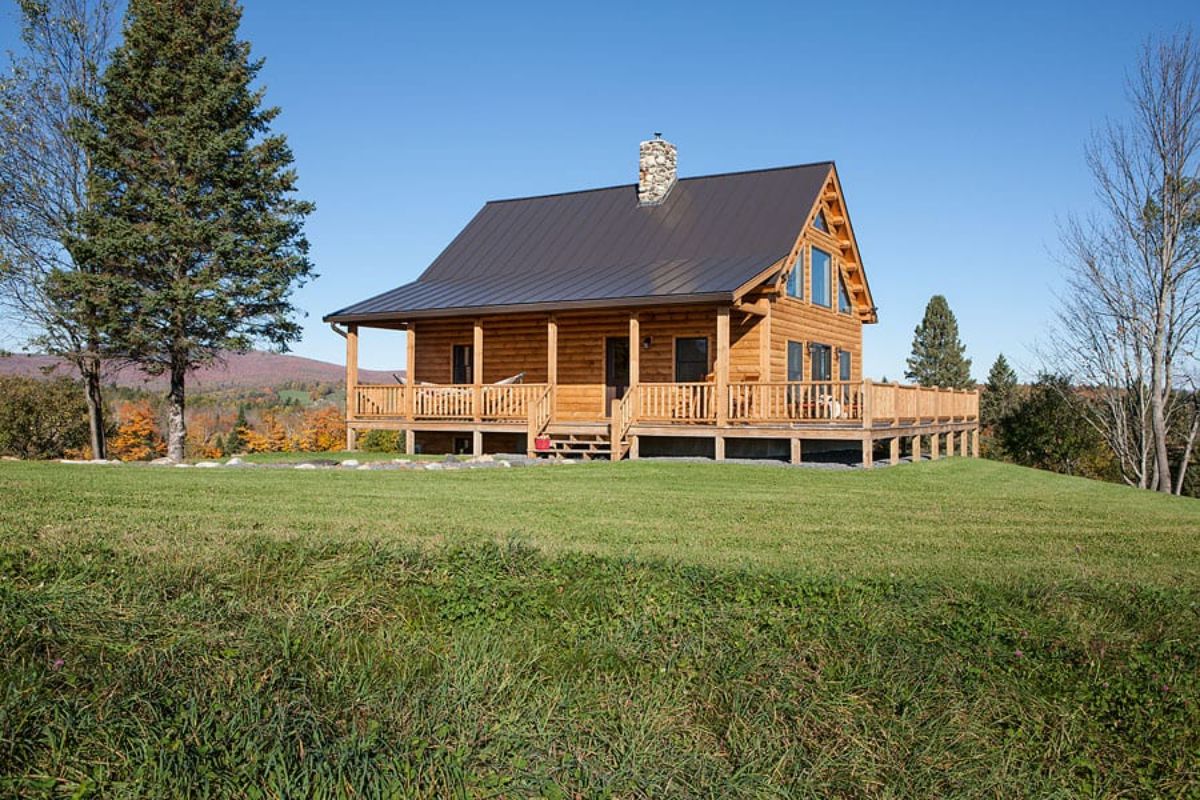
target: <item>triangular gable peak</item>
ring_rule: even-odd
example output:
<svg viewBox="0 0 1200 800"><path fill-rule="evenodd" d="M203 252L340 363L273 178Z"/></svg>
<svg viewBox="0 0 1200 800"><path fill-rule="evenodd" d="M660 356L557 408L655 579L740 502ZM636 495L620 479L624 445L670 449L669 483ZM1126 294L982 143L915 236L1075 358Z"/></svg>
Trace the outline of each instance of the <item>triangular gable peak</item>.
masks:
<svg viewBox="0 0 1200 800"><path fill-rule="evenodd" d="M821 245L834 244L840 256L842 281L848 291L855 315L865 324L879 321L850 220L836 168L831 165L828 176L797 237L795 247L781 265L776 265L777 272L773 272L775 291L780 291L801 257L805 244L817 243Z"/></svg>

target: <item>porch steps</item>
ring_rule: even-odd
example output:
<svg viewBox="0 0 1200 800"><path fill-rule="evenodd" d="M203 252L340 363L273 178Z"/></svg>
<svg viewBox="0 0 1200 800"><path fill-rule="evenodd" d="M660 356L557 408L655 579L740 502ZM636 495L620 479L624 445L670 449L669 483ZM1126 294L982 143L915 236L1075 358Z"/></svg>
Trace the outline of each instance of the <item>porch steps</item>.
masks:
<svg viewBox="0 0 1200 800"><path fill-rule="evenodd" d="M612 454L610 436L605 432L595 434L551 434L551 449L542 454L548 456L558 455L567 458L577 458L587 461L596 458L610 459Z"/></svg>

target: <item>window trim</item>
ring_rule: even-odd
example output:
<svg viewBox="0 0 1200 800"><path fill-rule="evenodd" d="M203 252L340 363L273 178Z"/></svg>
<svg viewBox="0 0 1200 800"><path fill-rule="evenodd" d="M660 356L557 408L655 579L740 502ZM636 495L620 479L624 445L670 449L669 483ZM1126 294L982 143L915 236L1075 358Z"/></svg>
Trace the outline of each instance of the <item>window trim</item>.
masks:
<svg viewBox="0 0 1200 800"><path fill-rule="evenodd" d="M694 335L675 334L672 338L672 382L677 383L707 382L707 375L713 372L714 364L714 347L711 334ZM678 344L680 339L689 340L705 340L706 360L705 376L699 381L680 381L678 375Z"/></svg>
<svg viewBox="0 0 1200 800"><path fill-rule="evenodd" d="M797 340L787 339L785 347L785 377L787 382L804 382L804 377L806 343L802 340ZM797 345L800 356L800 362L798 370L799 377L795 379L791 377L792 372L790 369L790 359L792 351L792 345Z"/></svg>
<svg viewBox="0 0 1200 800"><path fill-rule="evenodd" d="M811 251L809 256L810 266L810 287L811 303L829 309L833 309L832 292L832 284L834 280L834 255L823 248L811 243L808 249L818 251L828 257L825 302L818 299L812 279L816 274L814 269L815 259Z"/></svg>
<svg viewBox="0 0 1200 800"><path fill-rule="evenodd" d="M853 379L853 353L847 349L838 348L838 367L839 381L846 382L851 382ZM848 365L849 369L842 369Z"/></svg>
<svg viewBox="0 0 1200 800"><path fill-rule="evenodd" d="M839 268L837 273L838 277L837 295L838 303L838 313L851 316L854 312L854 306L853 299L847 290L845 276ZM842 308L841 301L844 296L846 303L846 307Z"/></svg>
<svg viewBox="0 0 1200 800"><path fill-rule="evenodd" d="M805 264L807 247L801 247L797 253L797 257L788 278L785 287L785 296L793 300L806 301L808 293L806 290L806 273ZM791 294L792 277L795 276L798 290L798 294Z"/></svg>
<svg viewBox="0 0 1200 800"><path fill-rule="evenodd" d="M833 355L835 348L831 345L826 343L813 341L809 343L810 380L814 382L823 382L832 381L833 367ZM816 377L815 370L819 362L824 365L824 359L818 360L816 353L819 348L823 348L829 353L829 362L828 377L820 378Z"/></svg>

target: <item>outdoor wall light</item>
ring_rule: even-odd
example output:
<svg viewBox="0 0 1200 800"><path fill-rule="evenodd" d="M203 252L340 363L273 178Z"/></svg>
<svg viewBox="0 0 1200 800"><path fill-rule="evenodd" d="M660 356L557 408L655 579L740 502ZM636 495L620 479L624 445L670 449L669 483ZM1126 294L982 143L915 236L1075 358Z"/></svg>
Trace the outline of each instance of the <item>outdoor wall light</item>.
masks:
<svg viewBox="0 0 1200 800"><path fill-rule="evenodd" d="M649 350L653 343L653 336L644 336L641 342L641 346L643 350Z"/></svg>

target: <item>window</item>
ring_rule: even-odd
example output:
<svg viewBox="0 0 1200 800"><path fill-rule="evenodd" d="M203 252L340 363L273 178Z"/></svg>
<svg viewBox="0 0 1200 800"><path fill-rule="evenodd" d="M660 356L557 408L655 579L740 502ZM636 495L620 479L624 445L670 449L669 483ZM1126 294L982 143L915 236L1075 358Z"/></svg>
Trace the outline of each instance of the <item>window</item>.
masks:
<svg viewBox="0 0 1200 800"><path fill-rule="evenodd" d="M853 306L846 288L844 276L839 281L839 312L846 314L851 314Z"/></svg>
<svg viewBox="0 0 1200 800"><path fill-rule="evenodd" d="M811 380L816 381L829 381L832 377L832 349L829 345L813 343L811 347L811 357L812 369Z"/></svg>
<svg viewBox="0 0 1200 800"><path fill-rule="evenodd" d="M706 337L686 338L680 337L675 340L675 382L704 382L709 371L708 342Z"/></svg>
<svg viewBox="0 0 1200 800"><path fill-rule="evenodd" d="M789 341L787 344L787 381L803 381L803 346L801 342Z"/></svg>
<svg viewBox="0 0 1200 800"><path fill-rule="evenodd" d="M453 346L452 365L452 383L457 384L466 384L473 383L473 345L457 344Z"/></svg>
<svg viewBox="0 0 1200 800"><path fill-rule="evenodd" d="M814 246L811 250L811 274L813 302L826 307L831 307L831 274L832 258L830 254Z"/></svg>
<svg viewBox="0 0 1200 800"><path fill-rule="evenodd" d="M813 222L813 227L820 231L827 232L829 231L828 225L823 210L819 210Z"/></svg>
<svg viewBox="0 0 1200 800"><path fill-rule="evenodd" d="M852 356L850 352L845 350L839 350L839 380L846 382L852 381Z"/></svg>
<svg viewBox="0 0 1200 800"><path fill-rule="evenodd" d="M804 294L804 283L803 250L797 256L796 262L788 277L786 291L788 296L796 298L803 298Z"/></svg>

